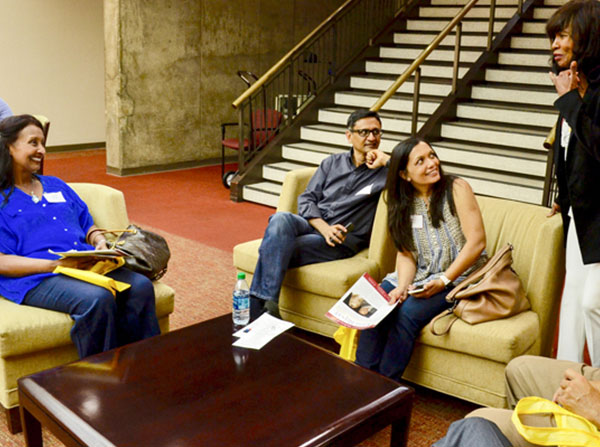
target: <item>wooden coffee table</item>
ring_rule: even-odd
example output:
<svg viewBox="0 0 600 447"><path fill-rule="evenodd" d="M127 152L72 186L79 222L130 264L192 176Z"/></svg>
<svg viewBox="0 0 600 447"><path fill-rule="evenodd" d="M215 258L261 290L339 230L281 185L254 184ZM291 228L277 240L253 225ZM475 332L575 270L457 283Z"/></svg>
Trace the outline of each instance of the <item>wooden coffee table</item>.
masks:
<svg viewBox="0 0 600 447"><path fill-rule="evenodd" d="M215 446L290 446L355 445L388 425L392 425L391 446L406 446L413 396L413 390L341 359L290 334L282 334L259 351L232 347L232 322L228 315L94 356L83 360L19 379L19 394L25 439L29 447L42 446L41 425L47 426L66 446L122 447Z"/></svg>

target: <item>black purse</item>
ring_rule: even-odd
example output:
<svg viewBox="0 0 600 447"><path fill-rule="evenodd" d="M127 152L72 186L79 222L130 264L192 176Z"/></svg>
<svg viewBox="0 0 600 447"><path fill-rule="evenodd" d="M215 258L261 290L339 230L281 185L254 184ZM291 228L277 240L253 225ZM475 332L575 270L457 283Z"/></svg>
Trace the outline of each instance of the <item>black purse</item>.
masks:
<svg viewBox="0 0 600 447"><path fill-rule="evenodd" d="M170 251L166 240L161 236L148 230L144 230L133 224L128 226L126 230L101 230L104 235L109 233L117 235L121 233L115 241L109 243L109 248L116 249L125 253L125 267L133 271L144 275L153 280L158 280L167 272L167 265L170 258Z"/></svg>

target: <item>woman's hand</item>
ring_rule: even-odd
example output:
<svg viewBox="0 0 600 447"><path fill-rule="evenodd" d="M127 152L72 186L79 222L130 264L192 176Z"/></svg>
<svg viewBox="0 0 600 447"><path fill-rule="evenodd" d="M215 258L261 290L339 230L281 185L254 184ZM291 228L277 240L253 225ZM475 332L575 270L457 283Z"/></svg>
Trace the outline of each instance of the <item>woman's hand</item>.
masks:
<svg viewBox="0 0 600 447"><path fill-rule="evenodd" d="M580 83L580 79L578 75L577 66L577 61L572 61L570 65L569 69L564 70L557 74L550 72L550 78L554 85L559 97L565 94L574 89L578 88Z"/></svg>
<svg viewBox="0 0 600 447"><path fill-rule="evenodd" d="M438 293L439 293L445 289L445 285L441 279L436 279L428 282L423 286L424 290L421 292L411 295L415 297L415 298L424 299L428 298ZM408 289L413 289L416 287L412 284Z"/></svg>
<svg viewBox="0 0 600 447"><path fill-rule="evenodd" d="M388 295L390 298L390 305L394 304L397 302L402 303L408 298L407 287L396 287L396 288L389 292Z"/></svg>
<svg viewBox="0 0 600 447"><path fill-rule="evenodd" d="M54 261L55 263L54 268L52 268L52 272L53 271L56 266L60 266L70 268L78 269L83 270L87 270L94 266L93 265L99 261L99 258L93 257L92 256L88 257L69 257L61 259Z"/></svg>
<svg viewBox="0 0 600 447"><path fill-rule="evenodd" d="M556 214L559 213L560 213L561 210L559 205L555 202L553 202L550 212L547 215L547 217L551 217Z"/></svg>
<svg viewBox="0 0 600 447"><path fill-rule="evenodd" d="M105 238L98 238L96 242L95 243L95 250L107 250L108 248L107 242Z"/></svg>

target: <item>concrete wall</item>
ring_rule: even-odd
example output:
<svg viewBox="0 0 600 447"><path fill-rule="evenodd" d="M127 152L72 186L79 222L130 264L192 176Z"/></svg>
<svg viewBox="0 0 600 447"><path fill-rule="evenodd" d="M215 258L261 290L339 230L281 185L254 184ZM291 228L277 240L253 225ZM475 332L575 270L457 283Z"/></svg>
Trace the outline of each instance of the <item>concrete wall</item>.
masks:
<svg viewBox="0 0 600 447"><path fill-rule="evenodd" d="M236 75L237 70L244 69L260 75L341 4L342 0L163 0L105 0L106 90L107 122L107 162L109 171L123 174L216 161L220 155L220 122L237 120L230 103L245 89L245 85Z"/></svg>
<svg viewBox="0 0 600 447"><path fill-rule="evenodd" d="M104 45L102 12L103 0L0 0L0 40L2 47L2 60L0 72L0 96L8 103L15 114L29 113L45 115L52 121L48 142L49 146L103 142L105 138L104 105Z"/></svg>

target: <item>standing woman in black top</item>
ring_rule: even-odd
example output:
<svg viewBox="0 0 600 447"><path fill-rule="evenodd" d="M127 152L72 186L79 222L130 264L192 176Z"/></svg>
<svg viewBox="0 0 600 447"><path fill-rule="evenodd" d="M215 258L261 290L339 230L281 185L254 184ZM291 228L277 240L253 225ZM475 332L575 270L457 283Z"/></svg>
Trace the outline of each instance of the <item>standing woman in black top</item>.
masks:
<svg viewBox="0 0 600 447"><path fill-rule="evenodd" d="M546 24L546 31L551 43L554 71L550 76L558 94L554 106L559 112L554 148L556 169L559 191L550 215L561 212L566 236L566 276L560 315L560 325L557 358L567 360L582 362L584 345L587 341L593 367L600 367L600 3L596 0L572 0L555 12Z"/></svg>

